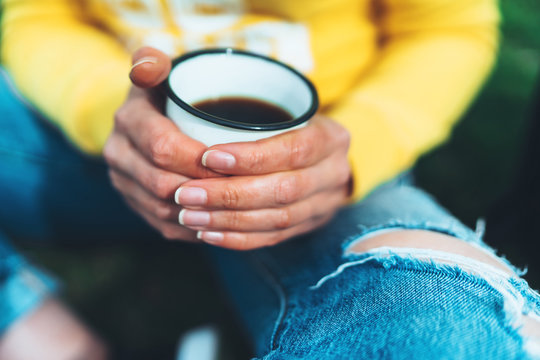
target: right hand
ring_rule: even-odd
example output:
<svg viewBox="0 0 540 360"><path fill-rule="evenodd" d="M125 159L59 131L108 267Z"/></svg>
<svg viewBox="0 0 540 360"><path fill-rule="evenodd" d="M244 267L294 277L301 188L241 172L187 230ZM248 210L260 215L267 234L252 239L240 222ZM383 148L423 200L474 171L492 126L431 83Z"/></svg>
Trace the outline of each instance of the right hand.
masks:
<svg viewBox="0 0 540 360"><path fill-rule="evenodd" d="M125 102L115 114L114 130L107 140L103 153L105 160L110 167L109 174L113 185L122 195L127 203L152 226L168 239L192 241L197 241L195 232L178 224L178 217L181 207L174 203L174 194L180 185L193 178L220 176L201 165L201 158L207 147L203 144L183 134L170 119L161 114L152 101L152 88L164 81L170 72L171 64L170 59L163 53L155 49L146 47L137 51L133 56L133 66L130 75L133 85Z"/></svg>

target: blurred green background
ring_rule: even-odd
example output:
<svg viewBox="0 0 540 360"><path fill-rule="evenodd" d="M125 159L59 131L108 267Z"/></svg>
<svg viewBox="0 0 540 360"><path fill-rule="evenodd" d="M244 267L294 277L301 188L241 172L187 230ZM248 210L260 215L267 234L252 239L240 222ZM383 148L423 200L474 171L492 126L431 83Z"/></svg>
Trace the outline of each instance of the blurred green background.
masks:
<svg viewBox="0 0 540 360"><path fill-rule="evenodd" d="M540 264L529 251L540 253L540 234L529 225L519 238L510 234L492 234L502 228L492 221L499 220L502 211L507 211L511 218L519 208L521 199L504 199L505 195L515 183L516 173L520 167L532 122L533 101L540 102L540 95L535 92L540 84L540 2L536 0L504 0L500 2L504 22L502 28L503 39L496 68L480 95L456 128L450 141L421 159L417 164L415 173L418 185L435 195L440 202L466 224L474 228L478 219L487 217L487 240L516 265L530 268L526 278L535 289L540 288ZM498 207L499 213L493 214L493 207Z"/></svg>
<svg viewBox="0 0 540 360"><path fill-rule="evenodd" d="M172 359L178 337L186 330L201 324L216 323L225 335L223 359L242 359L247 357L241 331L235 323L208 269L208 265L197 248L164 243L151 248L125 245L78 249L27 249L26 254L63 280L65 300L118 351L117 358L136 359ZM527 126L530 98L539 74L540 58L540 2L536 0L505 0L500 3L504 17L503 40L498 65L483 91L464 119L456 128L452 140L420 160L416 169L417 181L451 211L473 228L478 217L484 217L512 183ZM508 245L500 247L512 260L523 266L525 259L509 238ZM528 264L531 269L540 265L536 262ZM536 279L528 279L534 284L540 284Z"/></svg>
<svg viewBox="0 0 540 360"><path fill-rule="evenodd" d="M486 212L509 186L517 166L516 160L522 148L522 142L530 111L530 98L537 82L540 63L540 2L535 0L505 0L500 3L504 19L503 30L503 40L497 66L481 94L460 123L456 127L451 140L440 148L424 157L418 164L416 173L419 183L426 189L437 196L445 205L469 225L473 225L479 216L484 216Z"/></svg>

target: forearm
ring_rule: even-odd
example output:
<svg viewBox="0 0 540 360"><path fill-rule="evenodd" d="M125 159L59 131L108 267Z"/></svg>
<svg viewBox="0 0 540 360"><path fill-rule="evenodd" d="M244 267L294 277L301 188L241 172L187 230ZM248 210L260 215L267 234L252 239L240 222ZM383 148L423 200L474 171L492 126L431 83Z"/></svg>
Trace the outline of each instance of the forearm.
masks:
<svg viewBox="0 0 540 360"><path fill-rule="evenodd" d="M457 15L453 21L446 22L435 19L418 24L410 19L411 24L401 22L399 27L386 24L385 43L376 62L347 97L330 110L330 115L345 126L352 133L350 154L355 180L354 198L362 197L377 185L411 166L420 155L447 138L453 125L471 101L492 67L496 54L498 34L497 28L498 16L492 2L476 1L483 4L483 15L466 22Z"/></svg>

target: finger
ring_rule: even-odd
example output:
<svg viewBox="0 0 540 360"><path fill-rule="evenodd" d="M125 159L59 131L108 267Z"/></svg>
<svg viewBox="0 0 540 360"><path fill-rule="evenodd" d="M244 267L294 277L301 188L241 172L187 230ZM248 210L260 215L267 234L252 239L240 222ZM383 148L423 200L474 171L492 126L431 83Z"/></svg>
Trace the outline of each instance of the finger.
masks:
<svg viewBox="0 0 540 360"><path fill-rule="evenodd" d="M171 200L176 189L191 178L176 173L163 170L154 166L138 153L125 136L115 132L110 137L104 149L104 157L111 168L120 172L132 178L149 193L162 200Z"/></svg>
<svg viewBox="0 0 540 360"><path fill-rule="evenodd" d="M149 47L143 47L135 52L132 57L132 67L129 76L134 85L144 88L148 88L155 87L166 79L171 69L171 60L166 54L156 49Z"/></svg>
<svg viewBox="0 0 540 360"><path fill-rule="evenodd" d="M292 238L309 232L325 224L332 219L333 214L329 214L323 217L314 218L309 221L287 229L270 232L227 232L199 231L196 236L203 241L210 244L221 247L238 250L250 250L265 247L272 246Z"/></svg>
<svg viewBox="0 0 540 360"><path fill-rule="evenodd" d="M164 201L153 196L146 191L138 184L117 171L111 170L109 172L109 176L113 184L125 197L130 199L137 204L139 208L143 209L147 212L152 214L158 219L171 221L173 223L177 221L179 212L181 211L181 207L171 202Z"/></svg>
<svg viewBox="0 0 540 360"><path fill-rule="evenodd" d="M338 149L346 152L349 145L349 134L345 129L335 122L318 115L309 125L303 128L258 141L215 145L207 150L202 157L203 165L215 171L232 175L246 175L265 174L308 167L320 161Z"/></svg>
<svg viewBox="0 0 540 360"><path fill-rule="evenodd" d="M179 220L180 224L195 230L217 231L255 232L272 231L286 229L300 224L313 218L320 217L326 214L335 212L345 201L347 194L347 188L343 186L335 190L317 194L290 206L280 208L249 211L207 211L183 209L179 214Z"/></svg>
<svg viewBox="0 0 540 360"><path fill-rule="evenodd" d="M187 242L202 242L196 236L196 232L194 231L173 223L159 219L152 214L138 208L138 204L131 199L127 198L125 200L132 209L141 216L146 222L160 233L165 239L170 240L179 240Z"/></svg>
<svg viewBox="0 0 540 360"><path fill-rule="evenodd" d="M150 163L159 168L191 177L199 178L213 176L217 176L218 174L204 167L201 162L202 156L207 147L203 144L183 134L173 122L156 110L145 96L132 96L115 115L115 131L126 134L132 144Z"/></svg>
<svg viewBox="0 0 540 360"><path fill-rule="evenodd" d="M175 202L185 207L192 208L197 206L209 209L252 210L266 208L282 207L301 200L317 192L335 188L348 183L350 176L350 168L346 157L340 154L335 154L315 166L300 170L289 171L260 176L241 176L196 180L192 180L183 184L175 193Z"/></svg>

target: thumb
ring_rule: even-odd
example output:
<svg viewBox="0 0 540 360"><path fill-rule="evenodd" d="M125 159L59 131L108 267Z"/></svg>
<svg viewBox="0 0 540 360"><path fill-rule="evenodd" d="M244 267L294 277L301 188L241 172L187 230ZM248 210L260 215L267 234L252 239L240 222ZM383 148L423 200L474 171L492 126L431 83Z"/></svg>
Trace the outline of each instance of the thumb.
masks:
<svg viewBox="0 0 540 360"><path fill-rule="evenodd" d="M166 79L171 69L171 61L167 55L156 49L149 47L142 47L133 54L132 59L133 64L129 76L134 85L143 88L148 88L156 86Z"/></svg>

